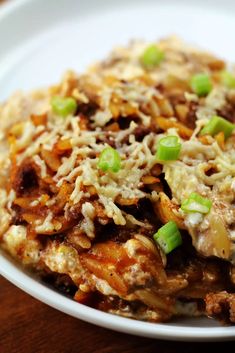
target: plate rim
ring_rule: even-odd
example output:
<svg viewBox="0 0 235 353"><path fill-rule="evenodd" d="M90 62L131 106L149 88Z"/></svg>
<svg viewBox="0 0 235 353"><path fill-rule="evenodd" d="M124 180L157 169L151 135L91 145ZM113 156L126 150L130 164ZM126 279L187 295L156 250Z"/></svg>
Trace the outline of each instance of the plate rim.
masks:
<svg viewBox="0 0 235 353"><path fill-rule="evenodd" d="M69 315L89 323L120 332L146 337L152 338L182 341L213 341L232 340L235 336L235 326L223 327L208 327L176 326L169 323L168 324L150 323L114 315L97 310L78 303L41 283L36 277L31 276L19 266L18 266L4 254L1 249L0 254L0 274L12 283L33 297L54 308ZM1 26L1 20L10 15L30 2L35 2L40 0L11 0L2 4L0 10L0 28Z"/></svg>
<svg viewBox="0 0 235 353"><path fill-rule="evenodd" d="M60 293L50 288L26 272L9 259L6 255L5 257L1 249L0 254L0 274L12 283L33 297L54 308L69 315L89 323L109 329L124 333L151 338L160 339L180 341L200 341L202 342L232 340L235 336L235 326L221 327L212 327L176 326L169 323L164 324L156 323L150 323L118 316L95 309L76 302Z"/></svg>

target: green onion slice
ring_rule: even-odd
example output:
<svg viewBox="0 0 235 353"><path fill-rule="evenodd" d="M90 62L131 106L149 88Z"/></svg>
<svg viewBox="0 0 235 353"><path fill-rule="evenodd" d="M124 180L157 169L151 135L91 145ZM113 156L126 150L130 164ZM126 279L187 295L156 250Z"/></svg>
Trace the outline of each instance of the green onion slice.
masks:
<svg viewBox="0 0 235 353"><path fill-rule="evenodd" d="M156 45L150 45L150 46L146 48L143 54L141 55L140 60L141 65L146 69L153 69L159 65L163 60L165 55L164 56L164 52L159 49Z"/></svg>
<svg viewBox="0 0 235 353"><path fill-rule="evenodd" d="M173 160L177 160L181 149L181 143L179 142L179 138L176 136L168 136L159 140L157 147L157 153L156 155L158 160L166 161Z"/></svg>
<svg viewBox="0 0 235 353"><path fill-rule="evenodd" d="M220 132L223 132L226 139L231 136L232 133L235 127L235 125L223 118L218 116L213 116L209 121L204 127L204 128L201 130L200 135L210 134L208 135L214 136Z"/></svg>
<svg viewBox="0 0 235 353"><path fill-rule="evenodd" d="M187 213L196 212L203 214L208 214L212 206L212 202L210 199L202 197L202 196L196 193L191 193L188 199L184 200L181 206L181 209L185 212Z"/></svg>
<svg viewBox="0 0 235 353"><path fill-rule="evenodd" d="M235 88L235 74L234 76L231 72L227 71L222 71L221 74L221 81L224 85L225 86L231 89L234 88Z"/></svg>
<svg viewBox="0 0 235 353"><path fill-rule="evenodd" d="M157 233L155 233L153 237L156 242L161 248L164 252L166 254L170 253L174 249L182 244L182 240L180 232L175 222L174 221L170 221L167 223L159 229Z"/></svg>
<svg viewBox="0 0 235 353"><path fill-rule="evenodd" d="M201 73L193 76L191 80L191 87L194 93L195 93L199 96L206 96L212 89L213 88L211 80L208 74L202 73Z"/></svg>
<svg viewBox="0 0 235 353"><path fill-rule="evenodd" d="M51 100L51 106L54 113L60 116L65 117L69 115L74 115L74 114L76 111L77 107L77 103L75 99L71 97L65 97L67 98L56 96L54 96Z"/></svg>
<svg viewBox="0 0 235 353"><path fill-rule="evenodd" d="M119 154L118 151L117 151L111 147L108 147L104 149L100 155L98 163L98 168L105 172L107 171L118 172L121 168L121 159Z"/></svg>

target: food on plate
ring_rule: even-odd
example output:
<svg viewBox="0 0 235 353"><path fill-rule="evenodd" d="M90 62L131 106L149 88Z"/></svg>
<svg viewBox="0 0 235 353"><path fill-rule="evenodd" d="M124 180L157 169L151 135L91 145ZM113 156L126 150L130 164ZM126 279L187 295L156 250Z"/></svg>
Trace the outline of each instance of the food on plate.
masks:
<svg viewBox="0 0 235 353"><path fill-rule="evenodd" d="M81 75L68 71L60 84L28 94L17 93L0 106L0 245L20 262L41 275L44 281L74 298L78 302L115 314L146 321L159 322L169 321L178 316L210 316L229 323L235 323L235 73L219 58L191 47L176 38L168 38L152 44L135 40L127 47L115 49L107 59L94 65Z"/></svg>

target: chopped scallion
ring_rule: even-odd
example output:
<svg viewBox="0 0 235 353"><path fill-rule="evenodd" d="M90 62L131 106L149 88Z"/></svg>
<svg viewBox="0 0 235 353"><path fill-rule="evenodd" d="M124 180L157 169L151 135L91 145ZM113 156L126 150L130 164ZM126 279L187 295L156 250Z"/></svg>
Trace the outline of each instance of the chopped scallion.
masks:
<svg viewBox="0 0 235 353"><path fill-rule="evenodd" d="M201 130L200 135L210 134L208 135L214 136L218 134L219 132L223 132L224 134L225 139L226 139L231 136L232 133L235 128L235 125L223 118L218 116L213 116L209 121L204 127L204 128Z"/></svg>
<svg viewBox="0 0 235 353"><path fill-rule="evenodd" d="M185 212L187 213L196 212L203 214L208 214L212 206L212 202L210 199L202 197L202 196L196 193L191 193L188 199L184 200L181 206L181 209Z"/></svg>
<svg viewBox="0 0 235 353"><path fill-rule="evenodd" d="M174 249L182 244L182 240L180 232L175 222L171 221L167 223L159 229L157 233L154 234L153 238L164 252L166 254L170 253Z"/></svg>
<svg viewBox="0 0 235 353"><path fill-rule="evenodd" d="M150 46L146 48L143 54L141 55L140 60L141 65L146 69L153 69L161 63L164 58L164 52L161 50L155 45L150 45Z"/></svg>
<svg viewBox="0 0 235 353"><path fill-rule="evenodd" d="M54 96L51 100L51 104L53 112L58 115L64 117L68 116L69 115L73 115L76 111L77 107L77 103L75 99L71 97L65 97Z"/></svg>
<svg viewBox="0 0 235 353"><path fill-rule="evenodd" d="M191 87L194 93L195 93L199 96L206 96L212 89L212 83L210 78L208 74L202 73L201 73L193 76L191 80Z"/></svg>
<svg viewBox="0 0 235 353"><path fill-rule="evenodd" d="M118 151L117 151L111 147L108 147L104 149L100 155L98 163L98 168L105 172L107 171L118 172L121 168L121 159L119 154Z"/></svg>
<svg viewBox="0 0 235 353"><path fill-rule="evenodd" d="M221 74L221 81L226 87L231 88L229 89L235 88L235 74L234 76L231 72L227 71L222 71Z"/></svg>
<svg viewBox="0 0 235 353"><path fill-rule="evenodd" d="M177 160L181 149L181 143L179 142L179 138L176 136L168 136L159 140L157 147L157 153L156 155L158 160L167 161L173 160Z"/></svg>

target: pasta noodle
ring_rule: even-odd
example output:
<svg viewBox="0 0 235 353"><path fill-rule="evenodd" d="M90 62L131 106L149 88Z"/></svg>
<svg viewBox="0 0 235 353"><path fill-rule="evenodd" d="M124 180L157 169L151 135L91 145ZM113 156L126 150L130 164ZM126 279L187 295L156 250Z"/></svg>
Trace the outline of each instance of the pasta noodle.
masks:
<svg viewBox="0 0 235 353"><path fill-rule="evenodd" d="M235 110L234 87L228 87L222 79L221 71L228 70L222 60L187 45L177 38L167 38L151 44L134 40L129 46L115 49L104 61L97 63L80 76L71 71L67 72L60 83L49 88L27 94L17 93L0 106L0 245L21 263L34 271L78 302L118 315L155 322L167 321L177 316L211 315L229 323L235 323L235 269L235 207L235 145L234 124ZM228 72L229 76L234 85L234 73Z"/></svg>

